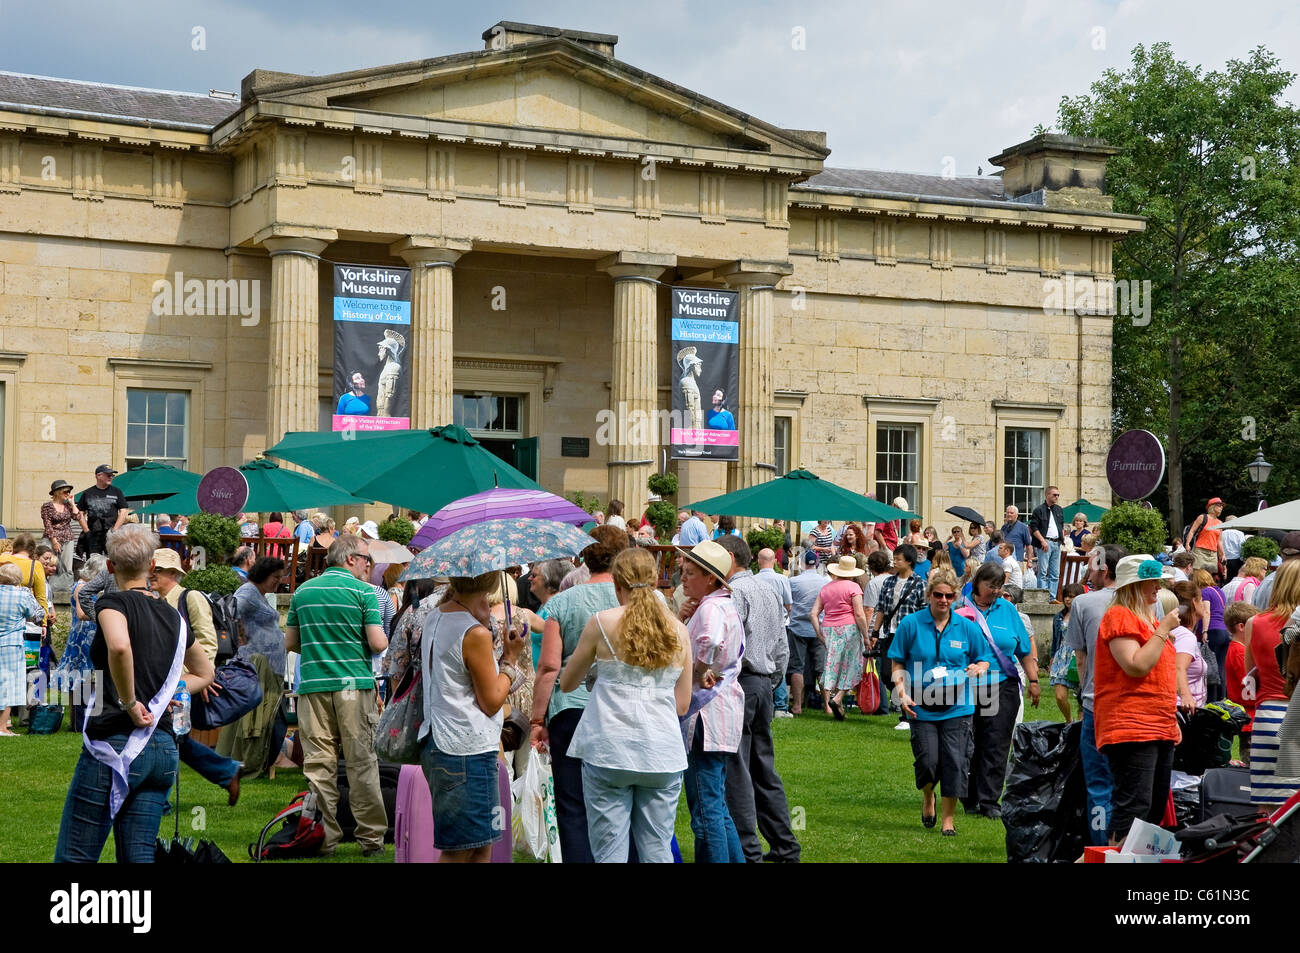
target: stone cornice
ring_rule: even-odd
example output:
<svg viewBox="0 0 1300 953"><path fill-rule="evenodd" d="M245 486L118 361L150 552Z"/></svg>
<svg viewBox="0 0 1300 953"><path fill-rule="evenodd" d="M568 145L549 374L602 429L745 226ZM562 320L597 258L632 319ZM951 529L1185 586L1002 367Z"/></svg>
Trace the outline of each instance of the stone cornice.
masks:
<svg viewBox="0 0 1300 953"><path fill-rule="evenodd" d="M780 176L801 180L820 171L822 161L792 154L760 152L637 138L625 138L563 130L381 114L357 110L302 105L268 100L256 103L220 125L212 135L213 148L225 151L275 124L284 123L299 127L318 127L323 131L398 137L402 141L431 141L488 148L511 148L543 151L549 154L576 155L634 162L652 155L657 163L692 168L708 167L734 172Z"/></svg>
<svg viewBox="0 0 1300 953"><path fill-rule="evenodd" d="M1025 413L1062 416L1066 408L1064 404L1015 401L999 399L995 399L990 402L993 409L998 412Z"/></svg>
<svg viewBox="0 0 1300 953"><path fill-rule="evenodd" d="M213 370L213 362L174 359L132 358L110 357L107 363L112 367L120 367L161 370L206 371Z"/></svg>
<svg viewBox="0 0 1300 953"><path fill-rule="evenodd" d="M796 188L790 190L790 204L793 209L846 214L853 216L883 216L970 223L984 226L1052 228L1121 237L1145 230L1145 220L1140 216L1094 211L1050 209L1011 202L1000 202L939 196L897 196L888 194L848 193Z"/></svg>
<svg viewBox="0 0 1300 953"><path fill-rule="evenodd" d="M143 147L156 146L169 149L211 151L211 136L208 128L196 124L156 123L124 117L114 120L78 119L74 113L46 107L5 104L0 110L0 133L7 132L98 142L115 142L124 146Z"/></svg>

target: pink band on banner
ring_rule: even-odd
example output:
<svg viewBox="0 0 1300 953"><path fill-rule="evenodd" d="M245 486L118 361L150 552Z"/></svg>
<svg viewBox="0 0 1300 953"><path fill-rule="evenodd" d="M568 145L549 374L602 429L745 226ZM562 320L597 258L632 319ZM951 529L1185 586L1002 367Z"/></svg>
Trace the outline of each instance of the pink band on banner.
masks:
<svg viewBox="0 0 1300 953"><path fill-rule="evenodd" d="M739 435L737 431L723 431L703 429L683 429L673 428L670 432L670 440L673 445L738 446L739 442Z"/></svg>
<svg viewBox="0 0 1300 953"><path fill-rule="evenodd" d="M410 418L349 415L336 415L332 416L332 431L347 431L366 432L410 429Z"/></svg>

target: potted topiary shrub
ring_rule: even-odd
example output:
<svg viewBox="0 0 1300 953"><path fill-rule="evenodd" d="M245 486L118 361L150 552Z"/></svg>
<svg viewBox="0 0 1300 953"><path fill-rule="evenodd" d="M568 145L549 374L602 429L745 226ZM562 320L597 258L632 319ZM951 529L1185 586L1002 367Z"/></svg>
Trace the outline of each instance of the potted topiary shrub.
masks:
<svg viewBox="0 0 1300 953"><path fill-rule="evenodd" d="M1269 537L1256 535L1250 537L1243 542L1241 549L1241 556L1243 560L1253 557L1258 557L1264 559L1266 563L1271 563L1279 554L1280 550L1278 542Z"/></svg>
<svg viewBox="0 0 1300 953"><path fill-rule="evenodd" d="M209 565L217 565L227 562L241 541L239 520L211 513L197 513L190 518L187 538L192 562L197 569Z"/></svg>
<svg viewBox="0 0 1300 953"><path fill-rule="evenodd" d="M399 515L391 515L378 525L378 535L381 540L392 541L404 546L409 544L415 533L414 524L408 519Z"/></svg>
<svg viewBox="0 0 1300 953"><path fill-rule="evenodd" d="M1122 502L1109 510L1103 517L1098 528L1101 543L1122 546L1131 554L1150 554L1154 556L1163 552L1168 533L1166 525L1160 513L1153 509L1147 509L1134 502Z"/></svg>
<svg viewBox="0 0 1300 953"><path fill-rule="evenodd" d="M679 488L678 478L672 472L663 474L651 474L647 481L649 492L660 498L649 503L646 508L645 515L654 527L659 541L665 544L670 541L676 526L677 509L673 499Z"/></svg>

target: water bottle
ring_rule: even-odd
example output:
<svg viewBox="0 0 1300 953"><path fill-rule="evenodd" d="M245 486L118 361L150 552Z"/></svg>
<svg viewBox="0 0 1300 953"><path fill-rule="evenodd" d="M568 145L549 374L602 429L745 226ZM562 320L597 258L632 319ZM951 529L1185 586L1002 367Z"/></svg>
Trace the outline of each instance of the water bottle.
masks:
<svg viewBox="0 0 1300 953"><path fill-rule="evenodd" d="M191 728L191 697L186 687L186 682L181 680L172 699L180 706L172 709L172 724L173 734L177 736L188 734Z"/></svg>

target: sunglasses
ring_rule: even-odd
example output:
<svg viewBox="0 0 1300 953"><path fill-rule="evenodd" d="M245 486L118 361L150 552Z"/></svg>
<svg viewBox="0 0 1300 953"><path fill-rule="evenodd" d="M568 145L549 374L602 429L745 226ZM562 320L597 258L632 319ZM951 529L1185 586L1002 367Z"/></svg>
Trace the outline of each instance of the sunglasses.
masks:
<svg viewBox="0 0 1300 953"><path fill-rule="evenodd" d="M956 597L955 593L947 592L933 592L930 598L937 598L946 601L954 600Z"/></svg>

